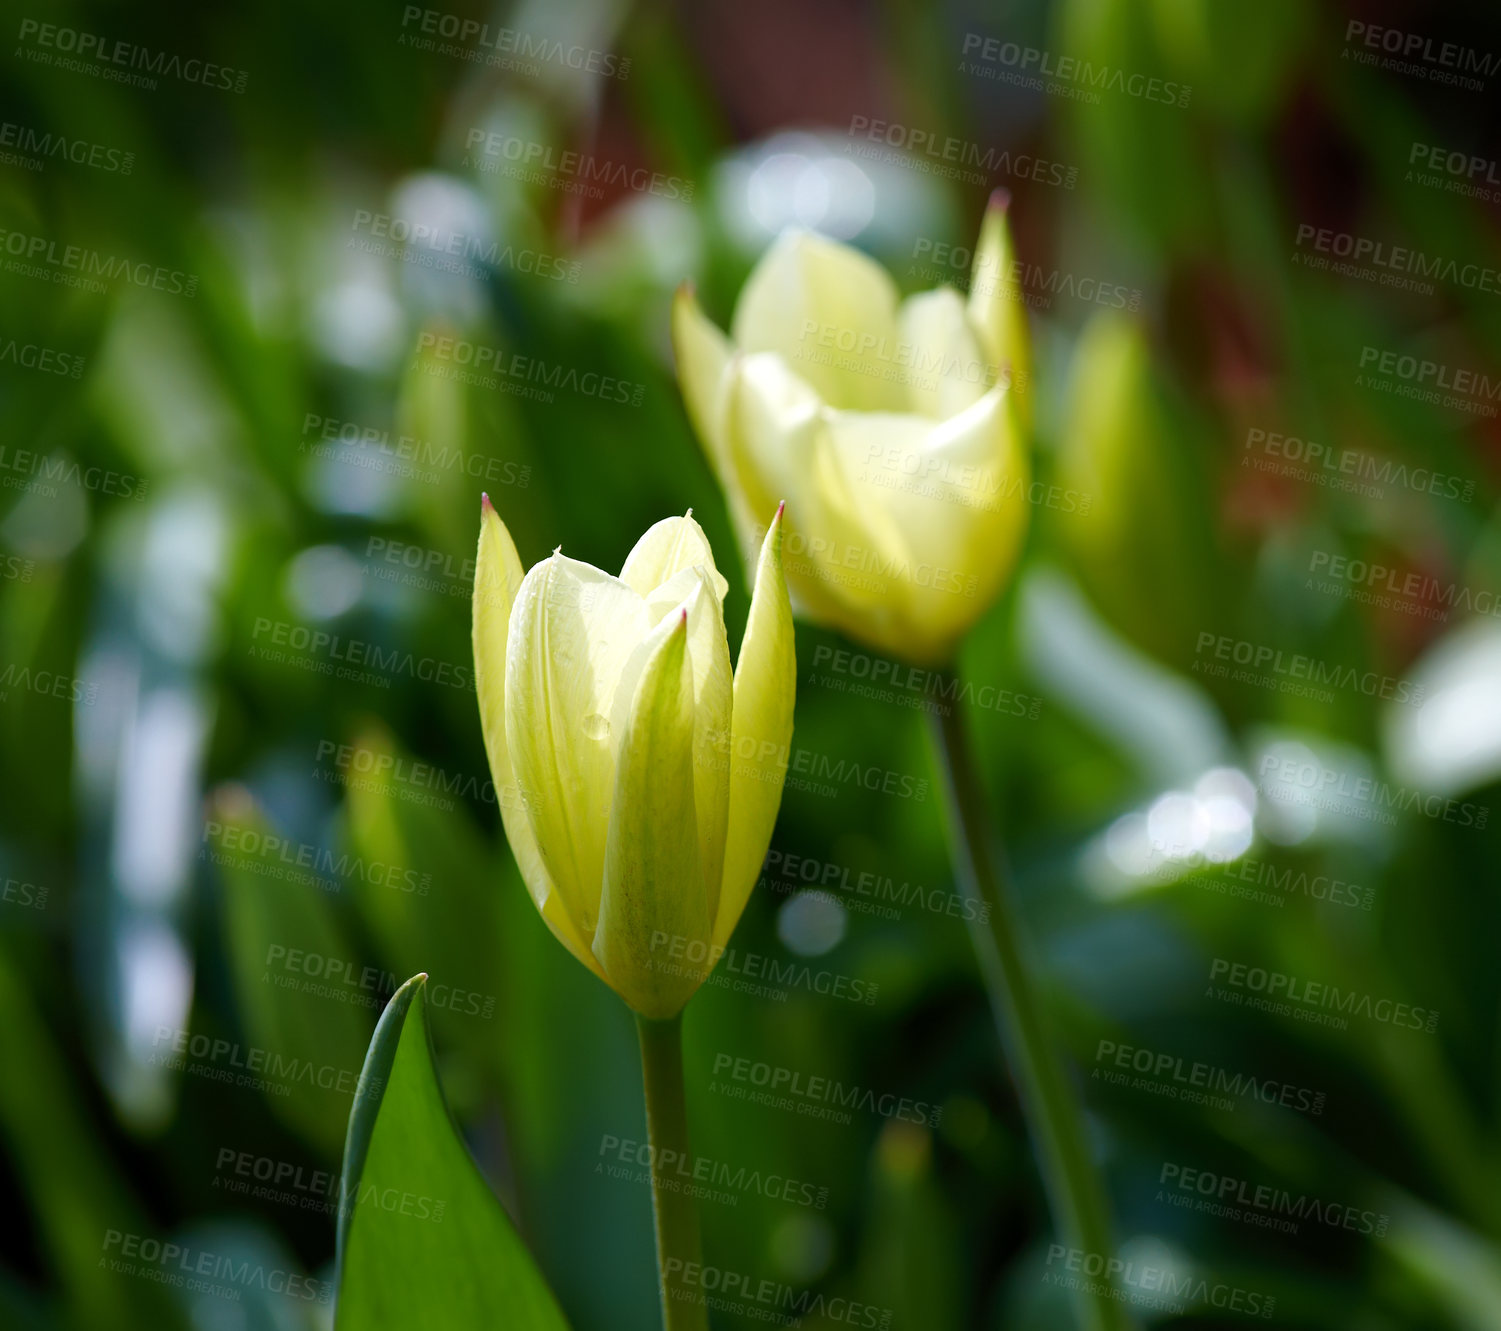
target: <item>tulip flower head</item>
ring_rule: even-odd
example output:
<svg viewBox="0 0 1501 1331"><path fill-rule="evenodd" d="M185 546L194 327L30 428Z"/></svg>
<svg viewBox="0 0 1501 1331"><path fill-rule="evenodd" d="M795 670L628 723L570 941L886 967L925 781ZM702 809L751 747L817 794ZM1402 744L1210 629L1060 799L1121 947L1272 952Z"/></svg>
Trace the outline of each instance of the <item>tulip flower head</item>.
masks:
<svg viewBox="0 0 1501 1331"><path fill-rule="evenodd" d="M688 287L678 293L672 322L679 377L689 414L722 486L748 558L782 494L789 497L785 569L798 612L891 655L920 664L943 664L1008 580L1026 527L1029 472L1023 437L1026 421L1010 383L1028 372L1026 321L1008 274L1012 262L1003 195L996 196L982 228L967 302L948 285L901 301L889 275L864 253L807 231L786 231L757 264L738 300L729 339L705 317Z"/></svg>
<svg viewBox="0 0 1501 1331"><path fill-rule="evenodd" d="M547 925L569 951L644 1016L661 1019L677 1013L707 975L730 938L760 871L778 810L789 752L796 676L790 604L781 566L782 521L779 510L761 546L749 618L733 675L721 605L728 585L718 572L705 534L690 515L658 522L640 538L617 577L556 552L525 573L504 522L484 499L472 614L476 682L487 753L509 843L532 898Z"/></svg>

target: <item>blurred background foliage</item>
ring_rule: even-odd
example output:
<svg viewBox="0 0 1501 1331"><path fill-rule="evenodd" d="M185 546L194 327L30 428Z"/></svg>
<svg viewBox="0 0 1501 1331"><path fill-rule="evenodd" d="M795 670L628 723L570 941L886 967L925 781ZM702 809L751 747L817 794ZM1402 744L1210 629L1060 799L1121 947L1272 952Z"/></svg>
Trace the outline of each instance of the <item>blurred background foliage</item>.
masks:
<svg viewBox="0 0 1501 1331"><path fill-rule="evenodd" d="M969 277L934 247L971 247L990 189L1007 187L1035 341L1036 469L1088 507L1037 503L1020 574L966 646L964 674L1023 699L971 712L991 793L1084 1092L1128 1256L1260 1291L1286 1327L1501 1327L1496 818L1476 826L1501 795L1501 630L1494 617L1365 604L1320 589L1315 559L1350 556L1480 593L1501 590L1496 395L1431 403L1372 385L1365 348L1497 376L1501 327L1493 294L1442 281L1431 296L1303 266L1298 227L1322 227L1496 267L1496 205L1415 178L1413 143L1495 156L1497 95L1362 66L1351 20L1498 53L1501 25L1486 7L1100 0L1029 3L520 3L512 7L300 6L264 0L237 7L13 6L3 121L134 156L129 173L55 156L0 167L3 305L0 686L0 1176L18 1225L0 1265L0 1321L12 1327L323 1326L327 1303L236 1284L233 1297L173 1287L150 1260L113 1268L128 1235L328 1281L334 1233L317 1181L337 1172L351 1083L296 1081L285 1095L213 1079L251 1048L353 1076L390 989L425 969L444 1086L471 1146L577 1327L656 1324L648 1189L609 1144L644 1139L634 1037L626 1010L544 933L503 844L468 679L468 583L480 489L488 489L528 564L554 548L612 569L651 521L691 506L729 567L732 532L675 390L667 338L670 293L689 279L722 324L754 257L784 224L816 225L881 257L906 291ZM746 1187L702 1208L711 1263L890 1310L892 1327L1070 1326L1062 1293L1044 1281L1050 1228L952 891L918 687L864 697L836 638L800 626L796 757L767 873L734 939L737 956L805 964L876 987L869 1005L791 987L781 1002L708 985L687 1015L688 1084L695 1148L709 1159L810 1184L790 1201ZM714 1090L714 1059L729 1053L941 1105L936 1128L865 1116L843 1127L738 1102ZM1101 1039L1328 1092L1319 1117L1243 1100L1226 1112L1091 1079ZM1341 1031L1212 999L1212 959L1242 961L1438 1011L1433 1034L1355 1018ZM1165 1162L1387 1215L1383 1236L1305 1220L1295 1235L1167 1204ZM40 60L28 18L246 72L242 93L166 76L146 90ZM1207 635L1426 686L1421 709L1345 686L1323 699L1216 674ZM1186 107L1106 90L1097 102L1020 87L974 44L991 38L1187 87ZM1397 481L1350 494L1316 468L1259 470L1256 429L1458 478L1464 498ZM1469 822L1343 798L1317 809L1267 785L1268 758L1463 801ZM35 275L17 255L36 237L197 277L191 297L116 276L98 293ZM609 375L622 392L442 378L444 337L524 356L534 371ZM520 57L503 69L421 44L455 16L601 58ZM1008 164L947 173L868 138L860 117L959 141ZM1274 887L1236 898L1219 860L1359 884L1369 910ZM372 237L381 216L499 248L444 272L428 247ZM870 909L862 872L937 894L935 908ZM411 654L372 680L328 673L374 650ZM565 151L610 168L592 196L569 189ZM338 963L322 990L280 964L294 951ZM482 136L549 155L518 179ZM180 1031L238 1051L170 1065ZM1027 176L1017 154L1070 168L1070 187ZM1243 1316L1194 1306L1163 1321L1236 1326ZM732 577L728 623L744 624L745 579ZM1132 299L1081 299L1086 276ZM22 363L19 347L50 348L50 370Z"/></svg>

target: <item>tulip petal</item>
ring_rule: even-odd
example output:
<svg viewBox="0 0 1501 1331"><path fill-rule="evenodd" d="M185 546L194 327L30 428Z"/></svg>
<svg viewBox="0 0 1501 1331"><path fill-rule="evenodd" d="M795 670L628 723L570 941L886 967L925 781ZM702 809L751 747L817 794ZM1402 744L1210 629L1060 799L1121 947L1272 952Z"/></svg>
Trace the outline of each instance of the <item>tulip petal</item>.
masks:
<svg viewBox="0 0 1501 1331"><path fill-rule="evenodd" d="M708 967L709 918L700 865L695 805L693 675L688 649L687 610L665 619L651 635L652 648L631 709L629 728L621 740L608 839L603 893L593 948L611 984L637 1012L657 1019L675 1014L701 982Z"/></svg>
<svg viewBox="0 0 1501 1331"><path fill-rule="evenodd" d="M840 459L862 513L882 516L878 530L898 535L888 540L889 562L866 571L884 584L885 594L864 619L848 631L906 660L945 664L962 636L986 609L1008 579L1027 526L1030 470L1007 387L999 384L970 407L950 419L935 423L919 417L833 412L827 414L829 449Z"/></svg>
<svg viewBox="0 0 1501 1331"><path fill-rule="evenodd" d="M731 728L733 680L720 596L706 569L696 566L683 570L654 591L645 603L649 622L656 626L668 615L687 611L688 654L693 677L695 716L694 747L694 781L699 830L700 859L711 918L719 897L728 806L729 769L723 753ZM646 638L625 664L615 698L611 727L616 735L626 734L637 686L649 659L654 639Z"/></svg>
<svg viewBox="0 0 1501 1331"><path fill-rule="evenodd" d="M603 978L603 973L588 946L588 935L582 932L554 887L541 856L532 828L517 791L505 730L505 681L510 613L523 579L522 565L509 532L486 496L482 501L481 524L474 582L472 635L476 686L487 756L508 843L529 892L548 927L575 956Z"/></svg>
<svg viewBox="0 0 1501 1331"><path fill-rule="evenodd" d="M1026 524L1029 473L1007 386L999 384L954 417L939 423L911 413L844 412L828 408L774 356L741 357L731 368L725 421L731 453L752 511L768 512L778 486L789 496L785 567L790 591L801 612L901 659L942 664L1008 577Z"/></svg>
<svg viewBox="0 0 1501 1331"><path fill-rule="evenodd" d="M759 876L778 812L790 753L796 683L794 634L789 597L781 557L785 509L779 506L761 548L749 617L734 678L728 801L729 816L725 841L723 881L712 935L716 948L726 945Z"/></svg>
<svg viewBox="0 0 1501 1331"><path fill-rule="evenodd" d="M691 422L721 483L728 479L723 460L722 428L720 424L723 377L735 349L723 333L704 315L690 286L685 284L678 289L673 302L671 327L678 377Z"/></svg>
<svg viewBox="0 0 1501 1331"><path fill-rule="evenodd" d="M750 511L735 475L727 448L724 419L729 368L736 353L726 336L703 314L689 285L684 283L675 296L672 317L672 334L679 380L691 423L723 493L745 560L757 547L762 529Z"/></svg>
<svg viewBox="0 0 1501 1331"><path fill-rule="evenodd" d="M622 567L620 579L645 599L683 570L700 565L706 569L721 602L728 591L728 584L716 568L711 547L700 525L694 520L691 509L685 516L664 519L654 524L636 543Z"/></svg>
<svg viewBox="0 0 1501 1331"><path fill-rule="evenodd" d="M984 354L966 316L964 302L952 288L944 287L907 298L900 311L901 338L911 349L911 365L907 373L908 409L933 420L944 420L972 405L1004 374L1001 368Z"/></svg>
<svg viewBox="0 0 1501 1331"><path fill-rule="evenodd" d="M1020 397L1015 407L1022 426L1029 424L1032 391L1030 342L1023 289L1017 279L1015 253L1007 218L1009 192L1000 189L993 193L982 224L974 258L968 301L968 315L988 363L1007 368Z"/></svg>
<svg viewBox="0 0 1501 1331"><path fill-rule="evenodd" d="M598 914L617 747L610 722L617 687L625 664L649 629L644 602L630 587L590 565L556 554L535 566L523 580L512 611L506 667L506 736L518 788L545 867L581 935L592 937Z"/></svg>
<svg viewBox="0 0 1501 1331"><path fill-rule="evenodd" d="M878 571L904 550L900 532L891 527L882 507L858 503L844 460L833 451L828 428L829 409L777 356L759 355L739 358L731 368L725 420L730 449L748 506L766 524L783 496L789 505L783 559L788 585L800 611L821 622L860 635L859 626L873 616L889 616L893 611L889 591ZM857 413L857 419L915 421L920 418L884 413Z"/></svg>
<svg viewBox="0 0 1501 1331"><path fill-rule="evenodd" d="M892 369L899 364L898 293L886 270L860 251L809 231L791 229L783 233L758 262L747 281L736 308L732 330L733 341L744 353L775 352L830 405L856 410L903 410L907 393Z"/></svg>

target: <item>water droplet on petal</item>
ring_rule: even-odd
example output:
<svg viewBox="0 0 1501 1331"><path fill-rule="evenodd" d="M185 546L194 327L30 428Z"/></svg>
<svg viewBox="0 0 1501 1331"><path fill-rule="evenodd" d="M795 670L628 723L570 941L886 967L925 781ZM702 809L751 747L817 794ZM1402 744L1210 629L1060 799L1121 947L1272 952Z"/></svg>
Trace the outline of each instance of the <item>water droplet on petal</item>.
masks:
<svg viewBox="0 0 1501 1331"><path fill-rule="evenodd" d="M582 730L587 738L597 741L607 741L610 734L610 723L607 717L597 712L586 716L582 723Z"/></svg>

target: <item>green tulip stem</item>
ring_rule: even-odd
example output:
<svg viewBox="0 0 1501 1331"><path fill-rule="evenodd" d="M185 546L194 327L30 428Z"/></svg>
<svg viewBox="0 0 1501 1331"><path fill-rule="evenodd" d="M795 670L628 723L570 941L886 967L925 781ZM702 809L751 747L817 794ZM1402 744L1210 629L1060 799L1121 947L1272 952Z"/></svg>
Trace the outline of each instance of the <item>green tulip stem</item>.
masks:
<svg viewBox="0 0 1501 1331"><path fill-rule="evenodd" d="M956 673L944 671L942 696L953 700L946 710L930 714L948 806L949 839L957 880L966 897L981 907L970 913L969 926L982 977L1038 1159L1047 1198L1061 1240L1085 1252L1113 1255L1104 1193L1088 1147L1082 1111L1050 1029L1003 854L988 825L983 789L965 730ZM1090 1331L1112 1331L1132 1325L1122 1305L1108 1296L1079 1293L1080 1324Z"/></svg>
<svg viewBox="0 0 1501 1331"><path fill-rule="evenodd" d="M664 1331L707 1331L707 1312L701 1290L681 1280L682 1271L700 1262L700 1236L696 1203L690 1190L682 1188L662 1167L662 1162L690 1160L681 1050L681 1013L665 1021L636 1016L642 1060L646 1115L651 1154L651 1179ZM680 1273L677 1289L680 1297L674 1298L670 1270Z"/></svg>

